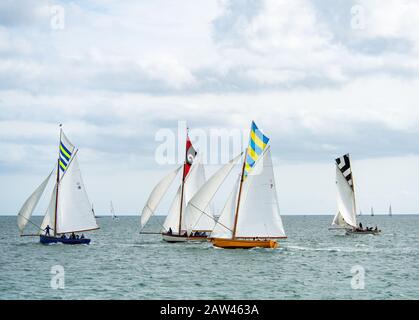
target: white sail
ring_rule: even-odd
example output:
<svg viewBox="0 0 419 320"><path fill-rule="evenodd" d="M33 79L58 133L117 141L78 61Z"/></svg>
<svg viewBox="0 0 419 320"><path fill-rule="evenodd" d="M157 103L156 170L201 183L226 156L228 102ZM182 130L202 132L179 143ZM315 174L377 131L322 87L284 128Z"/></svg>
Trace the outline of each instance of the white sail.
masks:
<svg viewBox="0 0 419 320"><path fill-rule="evenodd" d="M333 224L340 227L346 227L350 226L355 227L357 226L356 215L355 196L353 188L349 184L347 180L337 165L336 166L336 174L337 196L337 200L338 212L334 219Z"/></svg>
<svg viewBox="0 0 419 320"><path fill-rule="evenodd" d="M237 199L239 182L240 182L240 177L236 183L231 193L217 222L213 230L210 235L210 238L218 238L231 239L233 235L234 222L236 210Z"/></svg>
<svg viewBox="0 0 419 320"><path fill-rule="evenodd" d="M175 233L179 233L179 221L181 220L181 230L186 232L187 228L185 221L186 206L188 202L196 193L202 186L205 182L205 174L203 166L200 158L196 158L184 182L182 214L182 219L179 218L181 213L180 208L180 203L182 188L182 186L180 186L170 209L167 217L163 225L163 226L167 232L170 228Z"/></svg>
<svg viewBox="0 0 419 320"><path fill-rule="evenodd" d="M148 200L144 208L143 208L140 220L140 228L143 229L151 217L154 213L173 181L176 177L178 173L182 166L181 166L163 178L155 187L150 195Z"/></svg>
<svg viewBox="0 0 419 320"><path fill-rule="evenodd" d="M58 204L57 219L56 223L57 227L57 234L76 232L98 229L98 226L89 201L82 178L78 162L77 155L75 155L60 182L58 193Z"/></svg>
<svg viewBox="0 0 419 320"><path fill-rule="evenodd" d="M189 203L189 202L194 196L201 187L205 184L206 180L205 174L205 170L200 157L196 157L192 165L189 173L185 180L184 197L185 203Z"/></svg>
<svg viewBox="0 0 419 320"><path fill-rule="evenodd" d="M352 227L348 224L347 224L342 215L341 215L339 211L335 216L332 225L334 226L344 228L350 228Z"/></svg>
<svg viewBox="0 0 419 320"><path fill-rule="evenodd" d="M186 190L187 194L185 197L186 208L184 208L184 213L183 217L188 234L192 231L210 231L213 229L215 222L209 202L204 209L206 214L202 214L202 213L198 216L192 216L190 211L189 213L187 209L190 202L195 196L199 190L203 187L206 181L204 165L201 162L201 158L200 160L196 163L196 167L192 169L189 177L187 177L185 192Z"/></svg>
<svg viewBox="0 0 419 320"><path fill-rule="evenodd" d="M110 205L110 209L112 216L113 219L116 219L117 217L115 214L114 205L113 207L113 203L111 200Z"/></svg>
<svg viewBox="0 0 419 320"><path fill-rule="evenodd" d="M57 185L55 184L51 197L47 210L42 223L41 225L41 229L39 232L41 235L47 226L48 226L52 228L53 229L54 228L55 220L56 200L56 195Z"/></svg>
<svg viewBox="0 0 419 320"><path fill-rule="evenodd" d="M213 230L215 224L215 220L212 214L208 209L211 201L233 168L236 163L240 158L242 154L241 154L226 164L213 175L202 187L189 202L185 211L185 221L188 232L189 233L194 230Z"/></svg>
<svg viewBox="0 0 419 320"><path fill-rule="evenodd" d="M45 189L54 171L54 169L49 175L42 183L26 201L18 213L17 222L20 232L23 233L23 231L30 219L35 209L38 204L40 199L45 191Z"/></svg>
<svg viewBox="0 0 419 320"><path fill-rule="evenodd" d="M236 231L236 237L242 237L279 238L286 237L279 211L279 206L278 202L272 161L271 156L270 147L268 146L265 152L260 158L252 170L253 173L249 174L243 183L239 210Z"/></svg>
<svg viewBox="0 0 419 320"><path fill-rule="evenodd" d="M180 211L180 204L181 198L182 186L180 186L169 210L169 213L165 220L163 225L164 229L163 231L167 231L172 230L173 234L178 234L179 229ZM182 225L181 230L186 230L186 227L184 223L184 219L182 219Z"/></svg>

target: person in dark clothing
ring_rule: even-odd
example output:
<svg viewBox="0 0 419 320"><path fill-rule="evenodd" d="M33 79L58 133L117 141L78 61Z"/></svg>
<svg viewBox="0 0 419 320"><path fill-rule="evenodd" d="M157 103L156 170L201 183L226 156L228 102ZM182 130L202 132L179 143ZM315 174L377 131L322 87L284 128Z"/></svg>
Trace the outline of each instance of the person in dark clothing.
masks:
<svg viewBox="0 0 419 320"><path fill-rule="evenodd" d="M50 236L50 232L51 228L48 224L45 229L43 230L45 230L45 234L46 236Z"/></svg>
<svg viewBox="0 0 419 320"><path fill-rule="evenodd" d="M85 238L83 233L80 238L83 239Z"/></svg>
<svg viewBox="0 0 419 320"><path fill-rule="evenodd" d="M363 227L362 223L359 223L359 226L360 230L363 230Z"/></svg>
<svg viewBox="0 0 419 320"><path fill-rule="evenodd" d="M169 228L168 233L169 235L173 235L171 234L173 233L171 228Z"/></svg>
<svg viewBox="0 0 419 320"><path fill-rule="evenodd" d="M76 239L75 233L73 232L70 237L70 239Z"/></svg>

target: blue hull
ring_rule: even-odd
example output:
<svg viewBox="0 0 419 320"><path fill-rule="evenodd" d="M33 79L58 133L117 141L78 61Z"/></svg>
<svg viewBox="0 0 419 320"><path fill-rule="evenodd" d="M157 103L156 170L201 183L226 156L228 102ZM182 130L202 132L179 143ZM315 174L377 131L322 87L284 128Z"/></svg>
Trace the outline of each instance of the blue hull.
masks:
<svg viewBox="0 0 419 320"><path fill-rule="evenodd" d="M40 235L40 243L43 244L51 244L60 243L72 245L83 244L90 244L90 242L91 240L86 238L82 239L64 239L50 236Z"/></svg>

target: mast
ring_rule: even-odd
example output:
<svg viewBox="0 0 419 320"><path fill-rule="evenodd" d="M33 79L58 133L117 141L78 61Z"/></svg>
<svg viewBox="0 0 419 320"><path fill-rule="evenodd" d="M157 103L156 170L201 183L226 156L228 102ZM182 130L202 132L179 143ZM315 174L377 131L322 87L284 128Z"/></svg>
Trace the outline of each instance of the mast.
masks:
<svg viewBox="0 0 419 320"><path fill-rule="evenodd" d="M180 207L179 222L178 235L182 235L181 234L182 217L183 207L184 192L185 178L186 163L187 155L187 146L185 145L185 159L184 163L182 179L181 190ZM188 135L188 127L187 129L187 137Z"/></svg>
<svg viewBox="0 0 419 320"><path fill-rule="evenodd" d="M57 172L56 189L57 187L56 194L55 212L54 215L54 237L58 236L57 235L57 220L58 204L59 186L59 182L60 174L59 176L60 168L60 154L58 154L57 168ZM62 134L62 124L60 124L60 139L59 144L61 144Z"/></svg>
<svg viewBox="0 0 419 320"><path fill-rule="evenodd" d="M352 175L352 179L354 200L354 205L355 219L356 221L357 211L356 194L355 191L355 183L354 172L352 168L352 163L350 155L348 154L349 155L351 171Z"/></svg>
<svg viewBox="0 0 419 320"><path fill-rule="evenodd" d="M234 240L236 237L236 233L238 220L238 216L240 204L242 190L244 179L245 168L246 162L246 157L248 152L248 148L247 147L245 154L245 158L244 158L242 170L240 184L238 198L236 209L234 224L232 239Z"/></svg>

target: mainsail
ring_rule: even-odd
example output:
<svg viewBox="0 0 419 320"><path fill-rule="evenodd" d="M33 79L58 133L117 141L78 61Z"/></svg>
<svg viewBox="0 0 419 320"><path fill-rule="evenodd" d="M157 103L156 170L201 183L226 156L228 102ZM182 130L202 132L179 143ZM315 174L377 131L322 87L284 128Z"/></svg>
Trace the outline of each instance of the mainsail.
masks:
<svg viewBox="0 0 419 320"><path fill-rule="evenodd" d="M41 198L44 193L47 186L54 171L54 169L49 175L42 183L25 202L18 214L17 221L19 229L22 234L33 213Z"/></svg>
<svg viewBox="0 0 419 320"><path fill-rule="evenodd" d="M57 219L56 224L57 228L56 233L60 234L72 232L78 232L99 229L95 217L92 211L92 207L89 201L82 177L78 162L77 153L73 158L60 182L59 189L57 212Z"/></svg>
<svg viewBox="0 0 419 320"><path fill-rule="evenodd" d="M185 179L183 183L183 199L182 196L182 185L180 186L170 209L167 217L163 225L166 232L170 229L176 233L178 233L179 230L184 231L188 230L186 223L187 219L187 214L185 209L190 199L193 198L197 191L202 187L205 182L205 173L201 162L201 158L197 158L193 163L188 170L188 174ZM179 223L182 225L179 228ZM183 201L182 206L181 201Z"/></svg>
<svg viewBox="0 0 419 320"><path fill-rule="evenodd" d="M182 186L179 186L178 190L175 197L172 202L169 212L163 224L164 229L167 233L170 229L174 232L178 230L179 230L180 212L181 204L180 206L181 200ZM183 219L183 221L180 229L185 231L186 227Z"/></svg>
<svg viewBox="0 0 419 320"><path fill-rule="evenodd" d="M349 154L342 157L337 159L336 160L336 175L337 197L337 202L338 212L334 218L332 225L344 228L357 226L356 213L355 191L354 186L351 166Z"/></svg>
<svg viewBox="0 0 419 320"><path fill-rule="evenodd" d="M271 157L270 146L268 146L263 154L256 163L251 173L248 174L243 184L242 192L240 202L240 210L237 220L236 232L235 236L239 238L251 238L255 237L270 238L282 238L286 237L279 211L279 206L278 202L272 161Z"/></svg>

